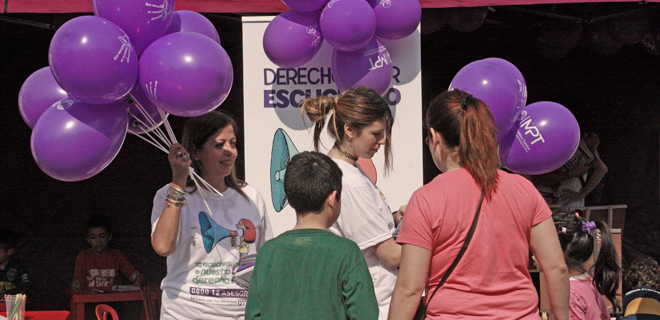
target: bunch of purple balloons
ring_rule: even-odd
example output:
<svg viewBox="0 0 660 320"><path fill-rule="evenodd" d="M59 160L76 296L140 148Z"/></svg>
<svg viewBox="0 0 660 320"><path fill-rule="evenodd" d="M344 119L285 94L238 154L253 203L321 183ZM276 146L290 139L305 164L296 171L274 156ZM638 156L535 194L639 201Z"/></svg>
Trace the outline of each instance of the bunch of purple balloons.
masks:
<svg viewBox="0 0 660 320"><path fill-rule="evenodd" d="M282 13L273 19L266 29L263 40L264 51L270 60L278 66L286 68L294 68L309 62L318 52L324 40L334 48L331 65L334 79L340 92L354 87L362 85L370 87L382 95L386 94L390 87L393 69L391 58L385 47L378 39L401 39L413 33L418 27L421 17L421 8L419 0L281 0L292 9Z"/></svg>
<svg viewBox="0 0 660 320"><path fill-rule="evenodd" d="M93 0L94 16L83 16L72 19L61 26L54 35L48 52L49 66L36 71L25 81L19 94L19 108L24 121L32 128L31 145L33 157L40 168L51 177L64 181L77 181L89 178L106 168L118 153L128 132L139 134L150 132L162 124L168 114L189 117L205 114L219 106L229 94L233 79L233 69L229 57L220 44L218 33L211 21L198 13L189 11L174 11L174 0L155 1L145 0Z"/></svg>
<svg viewBox="0 0 660 320"><path fill-rule="evenodd" d="M552 171L560 167L569 160L579 145L580 131L577 121L572 113L566 108L558 103L546 101L537 102L526 106L527 96L527 86L521 72L511 62L498 58L490 58L476 61L464 66L454 77L448 89L460 89L483 101L489 108L493 115L498 134L500 159L503 165L511 171L523 174L540 174Z"/></svg>

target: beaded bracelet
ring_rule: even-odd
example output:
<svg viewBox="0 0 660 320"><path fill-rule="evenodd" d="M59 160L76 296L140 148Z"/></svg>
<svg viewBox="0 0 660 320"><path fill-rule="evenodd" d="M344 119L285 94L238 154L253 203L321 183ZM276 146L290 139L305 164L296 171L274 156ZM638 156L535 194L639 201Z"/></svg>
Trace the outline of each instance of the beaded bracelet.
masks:
<svg viewBox="0 0 660 320"><path fill-rule="evenodd" d="M185 199L185 191L173 186L170 186L169 190L168 188L167 198L170 198L176 201L186 200Z"/></svg>
<svg viewBox="0 0 660 320"><path fill-rule="evenodd" d="M182 200L175 200L171 198L167 197L169 198L166 198L165 207L170 208L171 208L170 204L172 204L177 207L182 207L186 205L186 201L184 197Z"/></svg>

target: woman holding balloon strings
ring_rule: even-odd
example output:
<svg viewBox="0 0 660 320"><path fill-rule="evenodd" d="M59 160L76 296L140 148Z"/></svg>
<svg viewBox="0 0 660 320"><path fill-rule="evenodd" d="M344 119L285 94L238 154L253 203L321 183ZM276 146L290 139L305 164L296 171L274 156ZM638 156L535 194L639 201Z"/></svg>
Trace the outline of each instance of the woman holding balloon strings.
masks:
<svg viewBox="0 0 660 320"><path fill-rule="evenodd" d="M181 144L173 144L170 148L168 158L172 171L172 182L156 192L152 213L152 246L157 253L167 257L167 274L160 285L163 290L161 319L235 319L243 317L248 292L232 282L232 273L234 266L239 265L243 252L256 253L264 242L272 237L271 227L267 217L264 200L256 189L237 179L235 175L235 161L237 157L236 140L237 125L231 117L218 111L213 111L207 114L189 119L185 125ZM223 195L218 195L203 187L196 187L189 177L189 168L193 168L205 181ZM236 248L236 244L245 240L247 247Z"/></svg>
<svg viewBox="0 0 660 320"><path fill-rule="evenodd" d="M339 166L343 171L342 188L342 213L337 221L329 230L334 233L354 241L359 246L363 253L371 274L379 307L379 319L386 319L392 292L396 279L401 256L401 246L396 243L392 236L395 229L395 223L390 209L383 195L377 187L367 176L357 162L358 156L369 160L384 145L385 168L390 169L391 149L391 134L393 118L390 108L383 98L372 89L365 87L354 87L335 97L322 96L307 99L301 104L308 117L314 123L314 146L317 152L321 133L325 124L326 116L331 112L327 130L335 142L328 154Z"/></svg>
<svg viewBox="0 0 660 320"><path fill-rule="evenodd" d="M483 102L460 90L443 92L432 101L426 115L425 123L428 133L426 140L436 165L443 173L414 193L408 205L397 240L402 246L401 265L390 308L389 319L412 319L419 304L423 290L427 290L426 302L456 257L465 240L479 207L480 211L473 237L460 261L428 304L427 319L539 319L538 298L528 270L529 250L533 252L542 268L548 288L552 315L556 319L568 319L568 274L549 208L534 186L526 178L499 170L498 145L491 112Z"/></svg>

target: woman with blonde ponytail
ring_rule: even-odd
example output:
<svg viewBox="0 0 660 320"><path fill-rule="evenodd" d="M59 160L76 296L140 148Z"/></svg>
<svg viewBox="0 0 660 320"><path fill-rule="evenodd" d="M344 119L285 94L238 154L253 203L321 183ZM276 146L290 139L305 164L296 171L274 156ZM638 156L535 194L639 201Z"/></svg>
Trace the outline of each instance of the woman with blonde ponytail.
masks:
<svg viewBox="0 0 660 320"><path fill-rule="evenodd" d="M306 99L302 104L305 114L314 124L314 150L319 151L320 135L327 121L328 134L336 141L327 155L339 165L343 172L341 202L341 213L338 220L329 230L334 233L354 241L362 251L370 271L379 305L379 319L386 319L392 292L396 279L401 256L401 246L396 243L392 236L395 229L395 223L390 209L383 195L373 182L369 179L357 162L358 157L370 159L384 146L385 166L386 173L391 167L391 135L393 116L386 101L372 89L365 87L357 87L346 91L336 97L328 97L324 96Z"/></svg>
<svg viewBox="0 0 660 320"><path fill-rule="evenodd" d="M568 274L549 208L531 182L520 176L499 170L498 147L492 114L482 101L460 90L443 92L431 102L425 120L427 135L425 139L436 165L443 173L414 193L408 205L397 241L403 247L400 271L394 291L388 319L412 319L425 289L428 294L424 301L427 319L540 319L537 294L528 271L529 253L531 249L544 273L549 295L553 319L568 319ZM466 239L478 211L479 215L471 240L458 263L440 287L439 284L458 255ZM428 300L438 286L437 292Z"/></svg>

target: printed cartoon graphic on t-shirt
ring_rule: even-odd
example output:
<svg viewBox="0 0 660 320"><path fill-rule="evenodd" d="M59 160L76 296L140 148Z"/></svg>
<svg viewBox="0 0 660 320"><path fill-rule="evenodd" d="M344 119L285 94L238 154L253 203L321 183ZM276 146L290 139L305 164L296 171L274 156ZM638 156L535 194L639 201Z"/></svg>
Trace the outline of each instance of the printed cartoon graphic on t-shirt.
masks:
<svg viewBox="0 0 660 320"><path fill-rule="evenodd" d="M196 262L194 270L194 277L191 281L195 284L190 287L190 294L194 297L190 298L195 301L208 304L228 306L245 306L247 295L247 290L243 289L237 289L222 287L232 283L232 275L234 270L241 265L241 259L250 252L250 243L256 242L256 232L254 224L249 219L240 219L236 225L237 230L231 230L220 225L205 212L201 211L198 216L205 252L210 253L223 239L230 238L231 248L239 251L239 258L238 262L234 264L230 261L214 262L208 261Z"/></svg>
<svg viewBox="0 0 660 320"><path fill-rule="evenodd" d="M236 244L236 239L232 237L232 245L235 249L239 250L239 260L233 267L234 270L242 265L242 260L250 251L250 243L254 243L256 239L256 232L254 224L250 220L246 219L241 219L236 226L238 229L243 230L243 234L240 238L240 242L238 246Z"/></svg>
<svg viewBox="0 0 660 320"><path fill-rule="evenodd" d="M207 253L210 253L217 243L224 239L228 237L232 237L232 246L234 246L238 232L235 230L229 230L217 224L207 213L203 211L199 213L199 221L205 249Z"/></svg>

